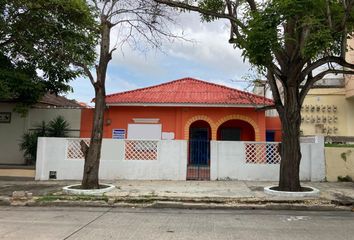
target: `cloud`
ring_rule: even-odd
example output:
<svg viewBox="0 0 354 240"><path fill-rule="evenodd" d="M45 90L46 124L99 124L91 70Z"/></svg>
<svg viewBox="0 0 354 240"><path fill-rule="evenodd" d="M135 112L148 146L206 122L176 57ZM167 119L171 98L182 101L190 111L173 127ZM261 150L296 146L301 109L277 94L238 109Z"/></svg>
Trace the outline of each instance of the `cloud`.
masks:
<svg viewBox="0 0 354 240"><path fill-rule="evenodd" d="M126 45L121 49L119 48L113 57L112 63L112 67L119 67L128 69L137 75L145 75L156 78L166 75L171 70L167 69L172 66L179 68L182 72L189 65L194 65L201 70L203 67L205 72L217 72L223 75L234 75L241 76L249 69L249 65L243 62L241 55L241 51L233 48L228 42L229 33L227 25L225 21L217 21L210 23L202 23L198 14L192 13L184 13L179 15L177 21L178 25L172 27L172 32L178 36L183 32L184 37L191 41L176 40L172 42L164 41L161 47L162 52L158 51L142 52L136 51L133 47Z"/></svg>
<svg viewBox="0 0 354 240"><path fill-rule="evenodd" d="M126 91L132 90L138 88L139 86L133 82L122 78L117 75L119 74L111 74L111 73L107 75L107 79L106 83L108 87L107 88L106 93L109 94Z"/></svg>
<svg viewBox="0 0 354 240"><path fill-rule="evenodd" d="M233 80L239 80L248 73L250 67L248 63L244 63L241 55L241 51L233 48L228 42L229 34L229 27L225 21L215 21L211 23L205 23L200 21L200 16L195 13L181 13L176 19L177 25L171 26L171 31L176 34L181 34L190 41L175 40L174 42L164 41L161 46L162 51L157 50L145 51L138 51L133 46L125 45L114 52L113 57L108 67L107 88L107 94L129 90L137 88L149 86L184 77L193 77L232 87L237 87L243 89L243 85ZM89 102L94 96L93 88L86 78L85 81L79 80L73 82L74 93L67 95L82 101ZM119 36L119 29L115 29L111 35L111 46L114 46L117 40L115 36ZM138 43L143 46L143 42Z"/></svg>

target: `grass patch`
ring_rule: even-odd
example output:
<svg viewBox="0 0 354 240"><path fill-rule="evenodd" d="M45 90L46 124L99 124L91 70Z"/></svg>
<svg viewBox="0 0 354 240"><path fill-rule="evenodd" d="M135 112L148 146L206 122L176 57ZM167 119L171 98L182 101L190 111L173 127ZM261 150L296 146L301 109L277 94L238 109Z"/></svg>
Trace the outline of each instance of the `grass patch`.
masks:
<svg viewBox="0 0 354 240"><path fill-rule="evenodd" d="M144 198L140 199L127 199L122 201L124 202L134 204L143 204L152 203L156 200L148 198L147 198Z"/></svg>
<svg viewBox="0 0 354 240"><path fill-rule="evenodd" d="M354 148L354 144L342 144L334 143L336 144L332 143L325 143L325 147L335 147L350 148Z"/></svg>
<svg viewBox="0 0 354 240"><path fill-rule="evenodd" d="M103 201L108 202L108 197L104 196L100 196L84 195L47 195L39 197L36 201L39 202L50 202L63 200L72 201Z"/></svg>

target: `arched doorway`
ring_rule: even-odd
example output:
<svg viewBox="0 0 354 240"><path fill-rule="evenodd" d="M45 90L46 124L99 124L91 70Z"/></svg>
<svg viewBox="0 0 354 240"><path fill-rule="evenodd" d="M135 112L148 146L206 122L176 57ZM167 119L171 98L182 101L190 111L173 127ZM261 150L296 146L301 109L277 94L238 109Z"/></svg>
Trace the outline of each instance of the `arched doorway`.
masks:
<svg viewBox="0 0 354 240"><path fill-rule="evenodd" d="M255 141L255 131L252 125L246 121L235 119L231 120L229 120L220 125L217 131L217 139L223 141Z"/></svg>
<svg viewBox="0 0 354 240"><path fill-rule="evenodd" d="M208 122L201 120L193 122L190 126L189 133L189 153L187 171L187 180L210 180L210 148L211 132L211 128Z"/></svg>

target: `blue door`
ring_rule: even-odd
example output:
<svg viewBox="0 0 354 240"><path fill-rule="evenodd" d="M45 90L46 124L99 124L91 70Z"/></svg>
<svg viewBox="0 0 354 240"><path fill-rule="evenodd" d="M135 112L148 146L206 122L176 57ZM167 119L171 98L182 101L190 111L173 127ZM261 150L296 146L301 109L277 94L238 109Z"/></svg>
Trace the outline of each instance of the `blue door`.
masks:
<svg viewBox="0 0 354 240"><path fill-rule="evenodd" d="M190 128L189 152L189 160L188 165L187 180L210 180L210 170L209 166L210 162L210 150L209 129L207 128Z"/></svg>

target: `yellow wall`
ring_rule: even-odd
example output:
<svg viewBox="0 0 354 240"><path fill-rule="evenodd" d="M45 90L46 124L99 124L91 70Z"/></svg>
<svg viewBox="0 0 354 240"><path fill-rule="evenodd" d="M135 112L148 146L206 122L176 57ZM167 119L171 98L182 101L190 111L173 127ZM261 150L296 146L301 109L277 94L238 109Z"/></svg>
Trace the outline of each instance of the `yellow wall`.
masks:
<svg viewBox="0 0 354 240"><path fill-rule="evenodd" d="M345 78L346 82L345 80L346 97L349 98L354 98L354 76L352 75L346 75ZM346 60L351 63L354 63L354 52L353 50L349 50L346 55ZM354 40L353 38L348 40L348 45L352 47L354 47Z"/></svg>
<svg viewBox="0 0 354 240"><path fill-rule="evenodd" d="M326 147L325 149L326 171L326 177L327 181L337 181L339 175L343 177L347 175L354 179L354 148L330 147ZM346 160L342 159L346 157Z"/></svg>
<svg viewBox="0 0 354 240"><path fill-rule="evenodd" d="M308 135L321 134L321 135L354 136L354 99L350 99L346 98L346 92L344 88L318 88L310 90L309 94L306 96L301 114L302 116L302 122L301 129L304 135ZM336 108L336 111L333 109Z"/></svg>

